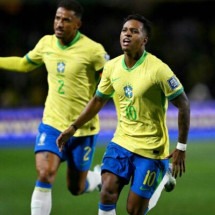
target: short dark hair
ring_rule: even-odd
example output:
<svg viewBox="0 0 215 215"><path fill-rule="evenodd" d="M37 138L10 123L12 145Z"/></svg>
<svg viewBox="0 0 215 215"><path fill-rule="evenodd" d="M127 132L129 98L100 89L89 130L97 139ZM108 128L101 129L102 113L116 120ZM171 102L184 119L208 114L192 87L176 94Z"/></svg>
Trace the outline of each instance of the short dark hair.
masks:
<svg viewBox="0 0 215 215"><path fill-rule="evenodd" d="M131 19L139 21L143 24L143 28L144 28L146 32L148 37L152 36L151 35L151 22L143 16L139 14L130 14L132 15L128 15L124 20L123 24L129 20L133 20Z"/></svg>
<svg viewBox="0 0 215 215"><path fill-rule="evenodd" d="M71 10L75 12L75 15L81 19L84 12L84 9L80 3L74 0L61 0L57 2L59 3L58 4L57 8L62 7L68 10Z"/></svg>

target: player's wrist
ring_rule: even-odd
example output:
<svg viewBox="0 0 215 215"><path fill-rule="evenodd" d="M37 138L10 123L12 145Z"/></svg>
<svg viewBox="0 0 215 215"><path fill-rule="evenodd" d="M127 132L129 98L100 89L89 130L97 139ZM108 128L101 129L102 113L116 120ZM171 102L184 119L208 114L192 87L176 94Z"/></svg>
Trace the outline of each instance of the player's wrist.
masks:
<svg viewBox="0 0 215 215"><path fill-rule="evenodd" d="M79 130L78 129L78 127L74 124L71 125L71 126L74 130L75 131Z"/></svg>
<svg viewBox="0 0 215 215"><path fill-rule="evenodd" d="M178 142L176 148L177 149L181 151L186 151L187 147L187 144Z"/></svg>

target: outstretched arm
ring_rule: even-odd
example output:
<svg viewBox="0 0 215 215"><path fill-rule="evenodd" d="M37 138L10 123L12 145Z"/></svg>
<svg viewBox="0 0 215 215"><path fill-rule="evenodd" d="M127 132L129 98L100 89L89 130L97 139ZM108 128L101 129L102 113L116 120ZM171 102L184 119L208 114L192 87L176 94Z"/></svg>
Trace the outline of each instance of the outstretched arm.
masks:
<svg viewBox="0 0 215 215"><path fill-rule="evenodd" d="M172 158L173 170L173 175L176 179L178 175L181 176L185 171L185 155L187 139L189 130L190 122L190 106L189 101L185 93L182 93L182 94L173 100L171 101L178 109L178 143L175 150L168 156L168 158Z"/></svg>
<svg viewBox="0 0 215 215"><path fill-rule="evenodd" d="M59 137L57 139L57 144L61 152L66 143L70 137L74 135L75 131L82 126L87 122L93 118L101 109L107 101L108 100L95 95L88 104L84 110L81 114L72 125L68 127L65 131L61 133Z"/></svg>
<svg viewBox="0 0 215 215"><path fill-rule="evenodd" d="M34 64L33 64L29 62L25 56L23 57L0 57L0 69L9 71L20 72L28 72L33 70L39 66Z"/></svg>

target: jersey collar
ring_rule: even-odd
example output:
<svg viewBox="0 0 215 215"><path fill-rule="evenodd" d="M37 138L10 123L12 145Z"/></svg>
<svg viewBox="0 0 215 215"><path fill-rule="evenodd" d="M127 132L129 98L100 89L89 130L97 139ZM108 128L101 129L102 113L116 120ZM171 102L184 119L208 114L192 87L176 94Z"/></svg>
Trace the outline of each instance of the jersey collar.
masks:
<svg viewBox="0 0 215 215"><path fill-rule="evenodd" d="M58 48L65 49L71 46L79 40L81 33L78 31L76 35L72 41L67 45L63 45L59 42L59 38L57 41L57 45L60 47Z"/></svg>
<svg viewBox="0 0 215 215"><path fill-rule="evenodd" d="M143 64L141 63L145 60L147 53L144 49L144 51L141 57L140 58L135 64L132 68L129 68L126 66L124 56L122 60L122 65L125 70L130 71L136 68L141 64Z"/></svg>

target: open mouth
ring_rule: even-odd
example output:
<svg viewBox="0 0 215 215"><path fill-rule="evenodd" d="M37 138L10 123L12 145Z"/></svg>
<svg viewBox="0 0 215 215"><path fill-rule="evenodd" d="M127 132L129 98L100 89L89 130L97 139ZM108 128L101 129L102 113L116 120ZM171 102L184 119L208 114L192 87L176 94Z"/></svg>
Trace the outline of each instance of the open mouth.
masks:
<svg viewBox="0 0 215 215"><path fill-rule="evenodd" d="M60 35L64 34L63 33L63 30L59 29L56 29L55 32L55 34Z"/></svg>

